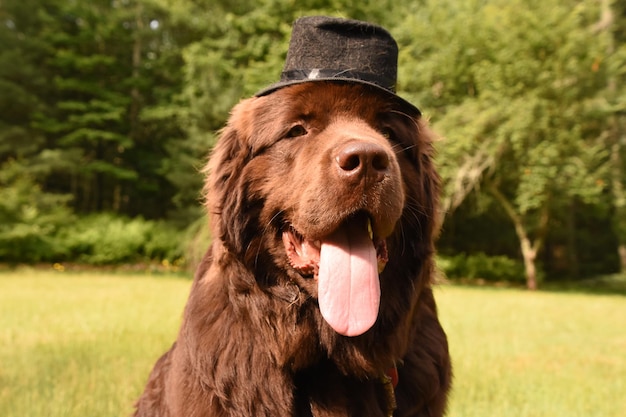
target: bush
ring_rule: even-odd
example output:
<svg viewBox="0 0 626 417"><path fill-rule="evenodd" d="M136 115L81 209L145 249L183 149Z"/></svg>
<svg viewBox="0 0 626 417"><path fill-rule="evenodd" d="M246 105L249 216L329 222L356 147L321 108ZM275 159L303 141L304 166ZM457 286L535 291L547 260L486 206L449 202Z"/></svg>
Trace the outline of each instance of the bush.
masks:
<svg viewBox="0 0 626 417"><path fill-rule="evenodd" d="M0 164L0 263L74 262L98 265L157 261L169 265L182 266L187 243L191 238L188 232L163 221L149 221L142 218L129 218L110 213L99 214L77 217L68 206L71 196L46 192L38 186L34 177L27 172L24 165L12 159Z"/></svg>
<svg viewBox="0 0 626 417"><path fill-rule="evenodd" d="M36 262L43 261L58 249L54 236L63 225L71 224L74 218L73 214L66 204L70 200L70 196L44 192L16 161L8 161L0 166L0 262L16 263L23 262Z"/></svg>
<svg viewBox="0 0 626 417"><path fill-rule="evenodd" d="M476 280L481 279L493 282L501 281L522 282L526 280L524 268L522 262L503 256L489 256L483 253L478 253L469 255L463 254L449 257L440 255L437 260L437 264L440 270L450 279L463 279Z"/></svg>
<svg viewBox="0 0 626 417"><path fill-rule="evenodd" d="M200 263L211 243L210 228L209 230L208 219L205 217L201 217L190 225L187 229L185 233L184 245L186 265L192 270L195 270Z"/></svg>
<svg viewBox="0 0 626 417"><path fill-rule="evenodd" d="M147 240L144 245L144 253L146 257L153 260L168 261L172 263L185 263L185 254L186 230L179 230L169 223L162 221L157 222L152 222L152 227Z"/></svg>
<svg viewBox="0 0 626 417"><path fill-rule="evenodd" d="M164 222L148 221L140 217L131 219L110 214L98 214L82 218L73 225L67 227L56 237L65 248L64 259L56 260L75 261L96 265L130 263L152 260L174 262L178 262L182 256L182 234Z"/></svg>

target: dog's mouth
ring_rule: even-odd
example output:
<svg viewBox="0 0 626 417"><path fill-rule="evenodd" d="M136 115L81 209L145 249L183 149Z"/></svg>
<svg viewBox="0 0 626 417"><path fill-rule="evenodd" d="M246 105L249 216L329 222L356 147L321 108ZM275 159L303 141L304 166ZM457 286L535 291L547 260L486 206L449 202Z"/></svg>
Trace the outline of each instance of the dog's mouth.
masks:
<svg viewBox="0 0 626 417"><path fill-rule="evenodd" d="M379 274L384 268L388 260L388 254L385 240L374 235L371 218L365 213L357 213L341 223L339 227L328 235L318 240L309 239L296 230L293 226L289 226L283 231L282 240L292 267L305 276L311 276L317 280L319 306L323 317L334 330L346 336L356 336L364 333L371 328L377 319L380 300L380 289Z"/></svg>

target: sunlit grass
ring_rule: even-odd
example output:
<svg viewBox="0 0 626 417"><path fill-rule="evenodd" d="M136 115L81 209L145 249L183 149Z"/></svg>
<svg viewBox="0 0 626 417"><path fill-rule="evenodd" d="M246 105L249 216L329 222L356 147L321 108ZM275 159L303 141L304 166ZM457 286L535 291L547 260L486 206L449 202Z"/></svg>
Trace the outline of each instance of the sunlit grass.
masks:
<svg viewBox="0 0 626 417"><path fill-rule="evenodd" d="M455 380L449 415L455 417L477 416L554 417L598 416L613 417L626 416L626 298L619 296L530 292L522 290L502 290L483 288L446 287L439 288L437 294L442 322L448 333L455 370Z"/></svg>
<svg viewBox="0 0 626 417"><path fill-rule="evenodd" d="M191 280L181 278L127 275L47 273L27 271L0 274L0 417L27 417L114 416L129 415L132 411L132 403L139 395L150 368L159 355L167 349L174 340Z"/></svg>
<svg viewBox="0 0 626 417"><path fill-rule="evenodd" d="M0 273L0 416L7 417L96 417L124 416L132 413L132 405L142 390L152 365L174 340L191 281L181 277L88 273L81 274L23 270ZM442 322L448 333L455 367L455 380L449 413L450 417L499 416L532 417L575 417L579 416L624 417L626 413L626 299L621 296L529 292L518 290L443 286L436 291Z"/></svg>

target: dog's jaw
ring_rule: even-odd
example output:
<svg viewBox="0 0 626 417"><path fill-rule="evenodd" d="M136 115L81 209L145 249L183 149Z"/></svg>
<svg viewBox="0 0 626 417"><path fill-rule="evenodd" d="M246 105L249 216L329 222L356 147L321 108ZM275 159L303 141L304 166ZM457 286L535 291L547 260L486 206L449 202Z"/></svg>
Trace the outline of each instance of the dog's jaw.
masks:
<svg viewBox="0 0 626 417"><path fill-rule="evenodd" d="M320 240L310 240L303 237L293 226L289 226L282 234L282 238L285 249L290 265L299 273L304 276L317 276L319 269L321 242Z"/></svg>
<svg viewBox="0 0 626 417"><path fill-rule="evenodd" d="M304 277L311 277L316 280L319 270L320 254L323 238L314 240L305 237L291 225L288 225L282 233L282 241L290 264L298 273ZM371 225L371 221L368 220L367 225L369 235L376 252L378 274L382 273L388 261L388 254L386 240L380 237L374 236Z"/></svg>
<svg viewBox="0 0 626 417"><path fill-rule="evenodd" d="M358 336L369 330L377 320L380 301L380 285L379 276L388 261L386 240L374 237L370 218L365 212L360 212L345 220L332 233L317 240L307 239L290 225L281 235L290 265L301 275L313 280L316 293L312 294L318 299L320 311L325 320L336 332L345 336Z"/></svg>

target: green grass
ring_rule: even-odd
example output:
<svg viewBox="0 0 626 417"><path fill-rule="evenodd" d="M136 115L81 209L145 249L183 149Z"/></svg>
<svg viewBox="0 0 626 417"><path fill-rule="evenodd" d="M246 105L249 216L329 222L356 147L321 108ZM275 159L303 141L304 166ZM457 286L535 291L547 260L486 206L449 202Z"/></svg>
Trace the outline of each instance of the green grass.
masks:
<svg viewBox="0 0 626 417"><path fill-rule="evenodd" d="M502 290L490 288L441 287L437 292L442 323L448 334L454 368L455 377L449 415L456 417L476 416L555 417L626 417L626 298L619 296L566 293L533 293L522 290Z"/></svg>
<svg viewBox="0 0 626 417"><path fill-rule="evenodd" d="M62 273L25 270L0 273L0 416L7 417L97 417L128 416L153 364L174 340L191 281L180 277L97 273ZM620 296L549 292L528 293L522 290L444 286L436 291L442 322L448 333L455 367L455 382L448 415L452 417L490 417L494 416L535 417L626 417L626 298Z"/></svg>
<svg viewBox="0 0 626 417"><path fill-rule="evenodd" d="M0 274L0 417L72 417L121 416L131 414L133 401L138 397L152 365L174 340L191 280L171 277L105 274L74 274L46 272L21 271Z"/></svg>

